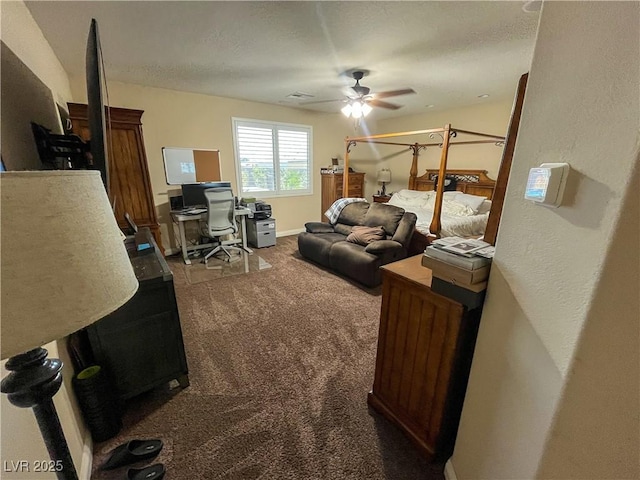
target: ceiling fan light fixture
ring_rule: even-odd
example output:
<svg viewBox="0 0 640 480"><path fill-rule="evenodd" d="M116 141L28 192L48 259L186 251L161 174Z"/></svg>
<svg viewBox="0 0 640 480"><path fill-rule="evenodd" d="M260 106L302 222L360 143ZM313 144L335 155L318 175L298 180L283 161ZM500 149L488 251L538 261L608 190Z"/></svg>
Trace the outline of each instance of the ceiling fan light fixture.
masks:
<svg viewBox="0 0 640 480"><path fill-rule="evenodd" d="M361 102L359 101L355 101L352 105L351 116L354 118L361 118L363 115L363 106Z"/></svg>
<svg viewBox="0 0 640 480"><path fill-rule="evenodd" d="M340 111L348 118L359 119L368 115L372 111L372 107L365 102L361 100L352 100L343 107Z"/></svg>

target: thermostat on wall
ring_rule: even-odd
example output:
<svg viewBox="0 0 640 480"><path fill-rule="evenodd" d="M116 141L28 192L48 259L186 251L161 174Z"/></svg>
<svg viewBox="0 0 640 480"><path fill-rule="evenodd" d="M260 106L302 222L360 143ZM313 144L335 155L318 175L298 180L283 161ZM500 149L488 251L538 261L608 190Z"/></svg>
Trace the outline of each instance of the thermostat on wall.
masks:
<svg viewBox="0 0 640 480"><path fill-rule="evenodd" d="M569 164L565 163L543 163L538 167L530 169L525 194L525 199L530 200L536 203L548 206L557 207L561 204L566 182L570 168Z"/></svg>

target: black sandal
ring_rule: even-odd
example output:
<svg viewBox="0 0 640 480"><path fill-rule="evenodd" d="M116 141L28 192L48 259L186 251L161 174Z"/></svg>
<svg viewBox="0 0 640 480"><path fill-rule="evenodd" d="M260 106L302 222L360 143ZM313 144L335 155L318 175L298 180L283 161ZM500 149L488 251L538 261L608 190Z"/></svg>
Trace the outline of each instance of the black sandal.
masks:
<svg viewBox="0 0 640 480"><path fill-rule="evenodd" d="M108 460L102 466L102 470L109 470L141 461L150 459L156 457L162 449L163 445L162 441L158 439L150 439L148 440L132 440L119 446L113 450Z"/></svg>
<svg viewBox="0 0 640 480"><path fill-rule="evenodd" d="M158 463L147 467L138 469L129 469L127 473L127 480L159 480L163 478L165 474L165 469L164 464Z"/></svg>

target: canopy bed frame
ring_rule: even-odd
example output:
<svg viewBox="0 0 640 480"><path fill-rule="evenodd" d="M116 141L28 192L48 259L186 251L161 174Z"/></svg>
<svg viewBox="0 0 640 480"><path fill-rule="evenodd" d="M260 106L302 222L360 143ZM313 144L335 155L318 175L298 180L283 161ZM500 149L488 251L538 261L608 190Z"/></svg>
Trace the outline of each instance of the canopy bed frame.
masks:
<svg viewBox="0 0 640 480"><path fill-rule="evenodd" d="M417 253L424 250L432 239L439 238L441 229L441 218L445 177L453 177L457 180L456 189L465 193L484 196L492 200L496 182L488 177L485 170L447 170L447 163L449 148L455 145L466 145L491 143L503 147L506 137L454 128L448 123L442 128L381 134L357 137L345 137L346 146L344 166L346 172L349 167L349 156L351 149L359 143L381 144L407 147L414 153L410 171L408 188L412 190L426 191L436 189L434 211L429 230L431 232L428 236L416 231L414 237L411 250ZM441 151L440 165L438 169L428 170L423 176L418 176L418 160L420 151L429 147L440 147ZM432 139L437 136L441 138L440 142L418 143L408 143L392 141L389 139L426 134ZM478 138L473 140L455 141L459 133ZM348 197L348 176L345 176L343 183L343 196Z"/></svg>

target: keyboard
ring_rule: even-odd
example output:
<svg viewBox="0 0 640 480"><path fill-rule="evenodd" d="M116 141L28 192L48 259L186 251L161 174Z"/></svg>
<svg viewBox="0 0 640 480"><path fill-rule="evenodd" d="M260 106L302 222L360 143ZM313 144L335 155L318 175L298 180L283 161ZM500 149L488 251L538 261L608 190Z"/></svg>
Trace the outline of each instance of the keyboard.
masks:
<svg viewBox="0 0 640 480"><path fill-rule="evenodd" d="M181 213L188 215L198 215L207 212L207 209L205 208L193 208L195 209L190 209L183 212Z"/></svg>

